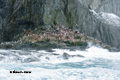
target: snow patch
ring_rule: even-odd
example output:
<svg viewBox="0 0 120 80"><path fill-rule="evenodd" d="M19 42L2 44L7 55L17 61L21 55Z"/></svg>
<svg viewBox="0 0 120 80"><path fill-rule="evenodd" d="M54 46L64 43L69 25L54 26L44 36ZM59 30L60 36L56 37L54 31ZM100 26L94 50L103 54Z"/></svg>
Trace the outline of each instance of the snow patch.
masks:
<svg viewBox="0 0 120 80"><path fill-rule="evenodd" d="M107 22L107 23L115 25L120 25L120 17L119 17L116 15L112 13L108 13L102 12L98 14Z"/></svg>
<svg viewBox="0 0 120 80"><path fill-rule="evenodd" d="M93 10L89 10L95 17L105 22L106 23L113 25L118 26L120 25L120 17L112 13L110 13L102 12L98 13Z"/></svg>

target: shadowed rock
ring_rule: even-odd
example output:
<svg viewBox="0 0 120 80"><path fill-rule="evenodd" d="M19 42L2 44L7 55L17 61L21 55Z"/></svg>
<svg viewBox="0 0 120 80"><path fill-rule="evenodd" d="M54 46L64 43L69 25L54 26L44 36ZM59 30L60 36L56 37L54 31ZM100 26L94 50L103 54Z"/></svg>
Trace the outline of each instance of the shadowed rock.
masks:
<svg viewBox="0 0 120 80"><path fill-rule="evenodd" d="M71 55L71 57L79 57L84 58L84 56L80 55Z"/></svg>
<svg viewBox="0 0 120 80"><path fill-rule="evenodd" d="M0 56L0 57L0 61L4 59L6 58L2 56Z"/></svg>
<svg viewBox="0 0 120 80"><path fill-rule="evenodd" d="M24 62L27 63L39 61L40 60L34 57L31 57L29 58L24 59Z"/></svg>
<svg viewBox="0 0 120 80"><path fill-rule="evenodd" d="M69 59L70 55L66 53L63 53L62 57L64 58L62 59Z"/></svg>
<svg viewBox="0 0 120 80"><path fill-rule="evenodd" d="M64 58L62 59L68 59L72 57L77 57L84 58L84 56L80 55L70 55L66 53L63 53L62 57Z"/></svg>

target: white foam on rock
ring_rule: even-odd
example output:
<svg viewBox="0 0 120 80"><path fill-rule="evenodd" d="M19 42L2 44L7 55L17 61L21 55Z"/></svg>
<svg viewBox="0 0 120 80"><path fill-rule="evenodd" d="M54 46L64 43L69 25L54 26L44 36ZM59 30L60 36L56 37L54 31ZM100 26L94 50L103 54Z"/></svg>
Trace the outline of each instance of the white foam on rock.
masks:
<svg viewBox="0 0 120 80"><path fill-rule="evenodd" d="M120 60L120 52L110 52L106 49L101 48L99 47L93 46L87 49L85 50L87 51L79 51L81 50L72 51L64 49L52 49L56 51L54 52L60 54L67 53L71 55L81 55L85 57L86 58L102 58L111 59Z"/></svg>
<svg viewBox="0 0 120 80"><path fill-rule="evenodd" d="M30 51L27 53L26 51L18 50L0 50L0 57L4 57L4 59L0 61L0 63L4 62L5 63L24 63L24 59L26 61L27 59L31 61L29 62L44 62L57 63L72 62L79 62L85 60L89 58L91 59L92 58L103 58L107 59L120 60L120 52L110 52L106 49L100 48L102 47L91 46L91 47L87 49L84 51L77 50L73 51L71 51L68 49L51 49L55 52L48 52L43 50L37 51ZM68 56L65 56L66 57L68 57L68 58L69 59L64 59L64 58L64 54L65 52ZM69 54L70 56L74 56L75 54L75 57L69 57ZM79 56L84 56L84 58L82 57ZM56 54L58 55L53 55ZM38 60L35 60L36 59Z"/></svg>

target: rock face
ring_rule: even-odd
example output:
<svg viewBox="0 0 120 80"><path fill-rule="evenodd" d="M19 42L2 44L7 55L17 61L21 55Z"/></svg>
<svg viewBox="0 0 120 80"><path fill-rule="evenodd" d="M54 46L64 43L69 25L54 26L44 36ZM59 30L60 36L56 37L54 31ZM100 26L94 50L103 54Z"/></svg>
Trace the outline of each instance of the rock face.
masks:
<svg viewBox="0 0 120 80"><path fill-rule="evenodd" d="M101 15L100 12L113 13L117 15L118 16L120 16L119 11L120 13L120 8L119 3L120 5L120 0L0 0L0 30L2 34L0 34L1 35L0 37L1 41L6 41L17 40L16 36L17 36L22 32L25 30L31 29L33 30L36 28L40 28L42 27L46 29L53 25L62 24L66 26L67 27L74 29L81 31L80 32L98 39L104 42L105 43L109 44L112 46L119 48L120 44L120 36L119 38L120 30L120 25L116 24L112 24L106 21L105 22L106 18ZM116 20L119 22L119 19Z"/></svg>
<svg viewBox="0 0 120 80"><path fill-rule="evenodd" d="M102 12L113 13L119 16L120 16L119 11L120 13L120 5L119 7L120 0L79 0L82 5L84 5L84 7L92 9L96 11L97 12Z"/></svg>

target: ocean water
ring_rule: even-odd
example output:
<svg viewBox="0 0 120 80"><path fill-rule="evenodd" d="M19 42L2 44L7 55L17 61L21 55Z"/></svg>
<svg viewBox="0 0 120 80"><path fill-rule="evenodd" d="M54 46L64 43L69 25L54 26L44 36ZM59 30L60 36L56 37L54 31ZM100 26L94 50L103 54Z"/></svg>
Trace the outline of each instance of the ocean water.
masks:
<svg viewBox="0 0 120 80"><path fill-rule="evenodd" d="M52 49L51 51L39 50L0 50L0 80L120 80L120 52L109 52L108 50L93 46L83 51L79 50L61 49ZM10 71L31 71L31 73L10 73Z"/></svg>

